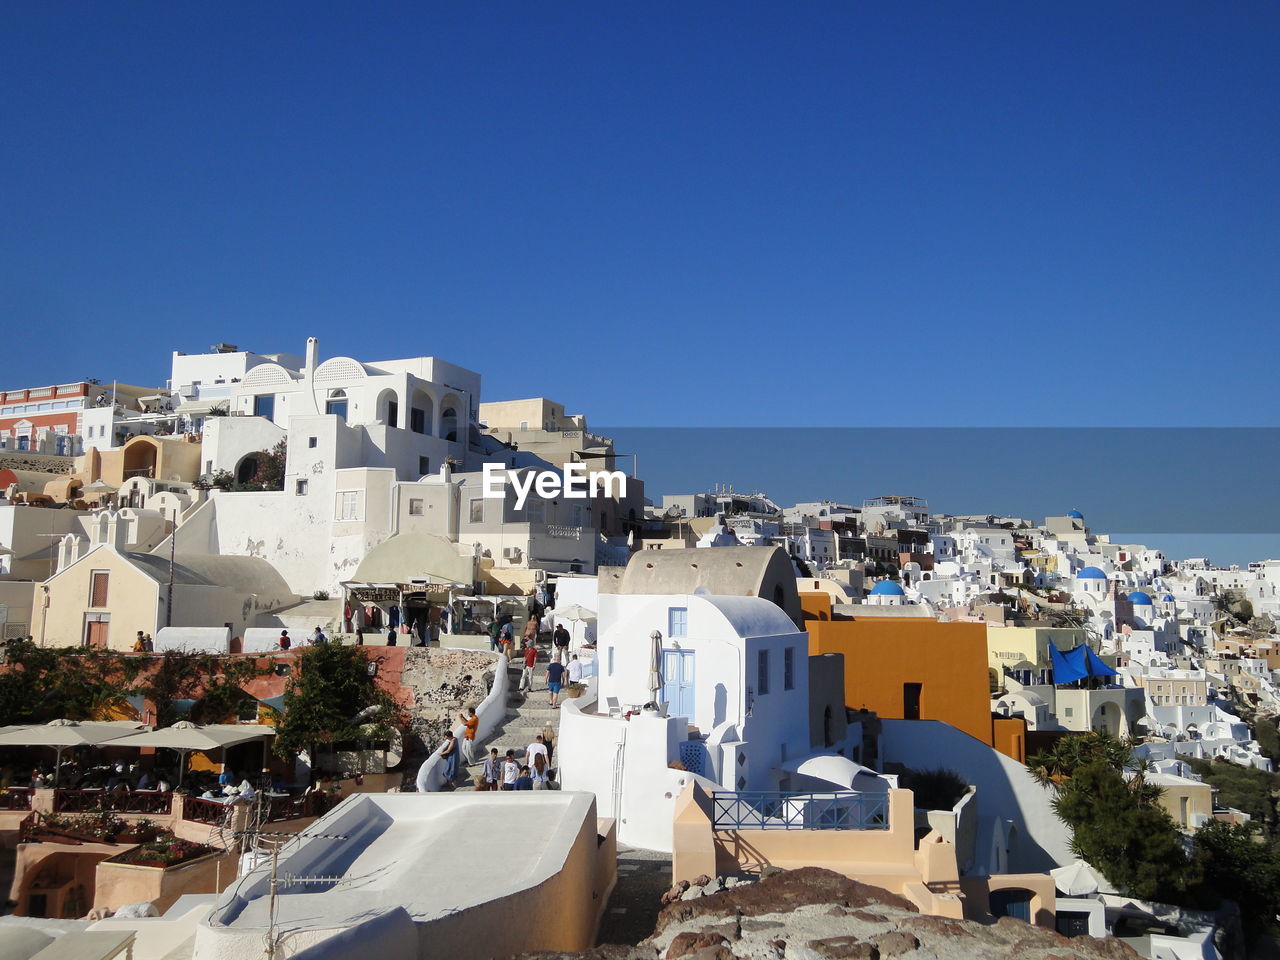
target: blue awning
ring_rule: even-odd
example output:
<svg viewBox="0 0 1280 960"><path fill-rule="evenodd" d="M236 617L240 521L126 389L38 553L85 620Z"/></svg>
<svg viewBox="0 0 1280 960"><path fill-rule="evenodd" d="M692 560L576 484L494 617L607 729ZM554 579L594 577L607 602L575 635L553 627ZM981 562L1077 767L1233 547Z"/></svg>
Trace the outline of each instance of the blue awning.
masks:
<svg viewBox="0 0 1280 960"><path fill-rule="evenodd" d="M1107 665L1087 646L1081 645L1065 652L1060 651L1050 643L1050 655L1053 666L1055 685L1071 683L1089 676L1097 677L1117 675L1117 671Z"/></svg>

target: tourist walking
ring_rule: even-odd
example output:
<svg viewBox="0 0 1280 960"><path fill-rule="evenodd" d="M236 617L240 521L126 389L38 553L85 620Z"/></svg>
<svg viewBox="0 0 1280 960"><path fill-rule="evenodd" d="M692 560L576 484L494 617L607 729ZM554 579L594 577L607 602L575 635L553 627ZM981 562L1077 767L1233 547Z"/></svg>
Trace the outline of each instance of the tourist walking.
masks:
<svg viewBox="0 0 1280 960"><path fill-rule="evenodd" d="M522 642L525 649L535 646L537 641L539 630L539 618L531 612L525 625L522 636Z"/></svg>
<svg viewBox="0 0 1280 960"><path fill-rule="evenodd" d="M525 790L534 790L533 781L531 776L529 767L526 765L519 768L519 775L514 784L513 789L518 791Z"/></svg>
<svg viewBox="0 0 1280 960"><path fill-rule="evenodd" d="M503 655L510 659L512 655L514 643L514 629L511 622L507 621L501 626L499 636Z"/></svg>
<svg viewBox="0 0 1280 960"><path fill-rule="evenodd" d="M558 662L567 662L571 640L571 636L569 632L562 624L558 624L553 634L553 641L555 657Z"/></svg>
<svg viewBox="0 0 1280 960"><path fill-rule="evenodd" d="M446 738L444 746L441 752L441 757L444 761L445 765L444 775L447 783L452 785L457 777L458 759L458 746L454 732L450 728L446 733Z"/></svg>
<svg viewBox="0 0 1280 960"><path fill-rule="evenodd" d="M501 625L496 617L489 625L488 630L490 641L490 647L492 652L498 652L500 644L499 637Z"/></svg>
<svg viewBox="0 0 1280 960"><path fill-rule="evenodd" d="M496 748L491 748L489 755L484 762L482 772L482 779L483 785L481 789L489 791L497 791L502 777L502 769L503 763L499 756Z"/></svg>
<svg viewBox="0 0 1280 960"><path fill-rule="evenodd" d="M530 767L534 790L543 790L548 788L549 774L549 762L544 754L539 753L535 755L534 760Z"/></svg>
<svg viewBox="0 0 1280 960"><path fill-rule="evenodd" d="M465 726L463 745L466 762L468 766L476 764L475 750L479 721L475 708L468 708L467 714L460 714L460 719L464 722Z"/></svg>
<svg viewBox="0 0 1280 960"><path fill-rule="evenodd" d="M545 763L548 756L548 752L542 735L538 735L534 742L530 743L526 749L525 763L531 767L535 765L535 758L541 756Z"/></svg>
<svg viewBox="0 0 1280 960"><path fill-rule="evenodd" d="M502 790L513 790L515 782L519 775L519 765L517 761L513 750L507 750L503 764L503 777L501 787Z"/></svg>
<svg viewBox="0 0 1280 960"><path fill-rule="evenodd" d="M573 655L567 667L567 676L569 684L576 684L582 682L583 672L583 666L577 655Z"/></svg>
<svg viewBox="0 0 1280 960"><path fill-rule="evenodd" d="M547 667L547 682L550 695L549 702L552 708L558 707L558 700L566 667L557 660L553 660Z"/></svg>
<svg viewBox="0 0 1280 960"><path fill-rule="evenodd" d="M536 646L530 645L525 647L522 673L519 688L520 692L533 692L533 676L537 658L537 651Z"/></svg>

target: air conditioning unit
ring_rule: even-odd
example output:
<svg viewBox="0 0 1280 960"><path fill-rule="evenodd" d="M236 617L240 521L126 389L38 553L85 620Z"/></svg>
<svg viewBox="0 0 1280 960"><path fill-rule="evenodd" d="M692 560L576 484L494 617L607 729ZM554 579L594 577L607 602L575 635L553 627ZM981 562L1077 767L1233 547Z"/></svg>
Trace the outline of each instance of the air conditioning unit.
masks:
<svg viewBox="0 0 1280 960"><path fill-rule="evenodd" d="M180 384L178 392L185 398L194 398L196 395L196 390L194 384L189 383L185 384Z"/></svg>
<svg viewBox="0 0 1280 960"><path fill-rule="evenodd" d="M522 550L518 547L504 547L502 553L504 560L519 561L522 555Z"/></svg>

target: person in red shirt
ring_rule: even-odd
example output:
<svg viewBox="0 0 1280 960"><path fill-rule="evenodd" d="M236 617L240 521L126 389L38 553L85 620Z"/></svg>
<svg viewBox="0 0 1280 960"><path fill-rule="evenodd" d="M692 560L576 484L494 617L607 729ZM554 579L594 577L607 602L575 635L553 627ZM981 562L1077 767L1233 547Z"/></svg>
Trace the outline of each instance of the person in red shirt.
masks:
<svg viewBox="0 0 1280 960"><path fill-rule="evenodd" d="M533 688L533 674L537 659L537 648L533 645L527 645L524 651L524 663L519 690L531 692Z"/></svg>
<svg viewBox="0 0 1280 960"><path fill-rule="evenodd" d="M468 766L476 764L475 750L479 721L475 708L469 708L468 713L460 716L465 725L463 745L465 758Z"/></svg>

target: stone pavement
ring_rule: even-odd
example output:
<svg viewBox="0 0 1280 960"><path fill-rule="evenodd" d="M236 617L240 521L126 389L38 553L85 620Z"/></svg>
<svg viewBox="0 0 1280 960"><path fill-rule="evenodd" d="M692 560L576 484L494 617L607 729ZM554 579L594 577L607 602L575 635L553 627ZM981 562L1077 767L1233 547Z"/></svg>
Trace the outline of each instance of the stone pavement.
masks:
<svg viewBox="0 0 1280 960"><path fill-rule="evenodd" d="M619 845L617 883L605 911L597 940L597 944L635 944L652 934L661 905L661 896L672 886L671 855Z"/></svg>

